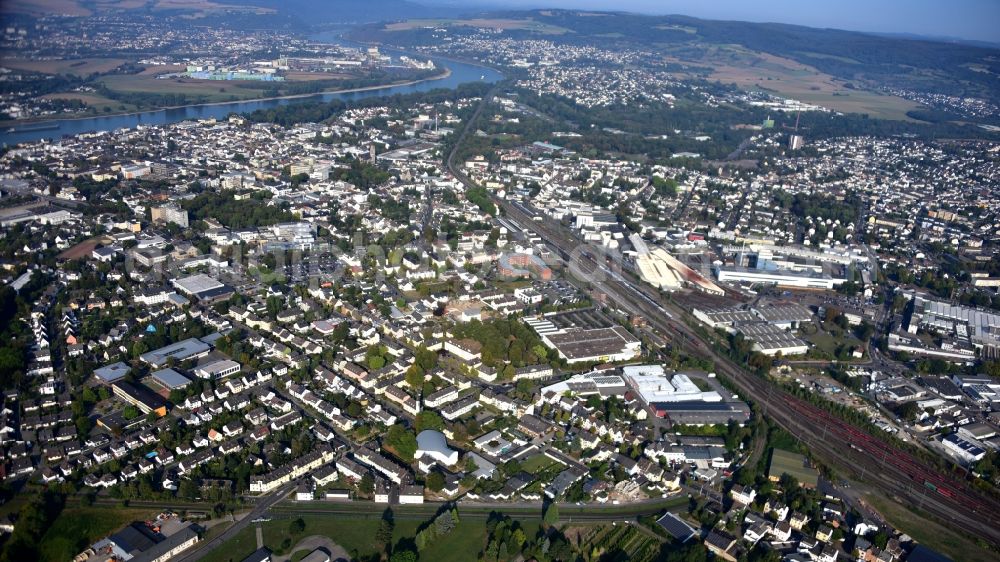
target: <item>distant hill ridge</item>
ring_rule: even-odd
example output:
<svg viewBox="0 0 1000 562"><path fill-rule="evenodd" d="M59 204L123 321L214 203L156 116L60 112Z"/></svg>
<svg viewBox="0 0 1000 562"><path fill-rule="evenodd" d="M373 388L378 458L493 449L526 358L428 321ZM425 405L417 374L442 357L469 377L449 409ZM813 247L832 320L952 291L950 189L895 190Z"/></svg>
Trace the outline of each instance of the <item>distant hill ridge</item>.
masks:
<svg viewBox="0 0 1000 562"><path fill-rule="evenodd" d="M1000 101L1000 47L911 37L900 37L834 29L822 29L790 24L710 20L678 15L657 16L620 12L603 12L546 9L490 12L476 16L495 18L529 18L555 27L567 29L572 33L543 36L554 41L572 44L597 44L609 47L652 49L668 49L688 46L736 44L751 50L787 58L814 67L820 71L848 81L863 81L912 90ZM380 32L375 25L365 28L366 39L390 41L403 38L401 33ZM537 33L521 30L509 30L512 36L539 37ZM420 32L414 31L408 39L415 39Z"/></svg>

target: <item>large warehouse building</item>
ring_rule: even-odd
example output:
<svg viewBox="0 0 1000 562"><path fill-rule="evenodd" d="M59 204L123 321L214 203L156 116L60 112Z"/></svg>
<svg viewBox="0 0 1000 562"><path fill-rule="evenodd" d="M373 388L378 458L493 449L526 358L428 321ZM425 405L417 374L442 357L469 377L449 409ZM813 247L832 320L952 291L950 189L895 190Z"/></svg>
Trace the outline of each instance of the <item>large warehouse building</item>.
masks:
<svg viewBox="0 0 1000 562"><path fill-rule="evenodd" d="M749 407L745 403L733 400L728 402L718 391L702 391L689 375L678 373L668 374L662 366L656 365L622 367L622 376L628 387L646 406L650 413L658 417L668 419L672 424L695 425L726 424L732 419L743 425L750 417Z"/></svg>
<svg viewBox="0 0 1000 562"><path fill-rule="evenodd" d="M542 341L549 347L557 351L558 355L569 363L608 362L628 361L637 357L640 353L641 342L625 329L619 326L608 328L584 329L577 328L558 331L554 333L540 334Z"/></svg>
<svg viewBox="0 0 1000 562"><path fill-rule="evenodd" d="M623 375L629 387L640 396L645 403L694 401L713 402L721 402L723 397L717 392L713 391L703 392L686 374L676 373L668 378L664 368L659 365L644 365L642 366L627 366L622 368Z"/></svg>
<svg viewBox="0 0 1000 562"><path fill-rule="evenodd" d="M717 266L716 271L718 281L736 283L745 282L796 288L831 290L848 280L844 277L834 277L828 274L803 271L799 272L777 269L764 269L728 266Z"/></svg>
<svg viewBox="0 0 1000 562"><path fill-rule="evenodd" d="M171 280L176 289L183 294L197 299L203 302L214 302L220 300L228 299L233 293L233 289L213 278L204 274L196 274L184 278Z"/></svg>

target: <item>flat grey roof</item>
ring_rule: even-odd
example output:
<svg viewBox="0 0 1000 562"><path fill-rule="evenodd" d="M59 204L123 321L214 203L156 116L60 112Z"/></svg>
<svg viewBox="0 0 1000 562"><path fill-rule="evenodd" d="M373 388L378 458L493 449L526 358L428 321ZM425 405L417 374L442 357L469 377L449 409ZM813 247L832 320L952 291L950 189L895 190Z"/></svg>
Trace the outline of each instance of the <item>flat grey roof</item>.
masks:
<svg viewBox="0 0 1000 562"><path fill-rule="evenodd" d="M191 383L191 380L182 374L170 368L155 371L151 376L159 383L169 389L181 388Z"/></svg>
<svg viewBox="0 0 1000 562"><path fill-rule="evenodd" d="M171 357L181 361L209 351L211 347L196 338L190 338L141 355L140 359L147 363L158 367L164 365Z"/></svg>
<svg viewBox="0 0 1000 562"><path fill-rule="evenodd" d="M796 304L786 304L782 305L772 305L760 307L756 309L759 315L769 322L775 323L786 322L803 322L808 321L813 317L812 313L807 307Z"/></svg>
<svg viewBox="0 0 1000 562"><path fill-rule="evenodd" d="M225 336L220 332L214 332L201 338L200 337L200 341L210 345L214 345L214 342Z"/></svg>
<svg viewBox="0 0 1000 562"><path fill-rule="evenodd" d="M583 329L565 332L561 334L549 334L545 335L549 342L569 360L618 354L623 352L629 344L639 343L637 339L631 334L618 326L610 328Z"/></svg>
<svg viewBox="0 0 1000 562"><path fill-rule="evenodd" d="M129 373L131 369L128 365L122 362L118 362L101 367L95 370L94 374L103 381L109 383L121 379Z"/></svg>
<svg viewBox="0 0 1000 562"><path fill-rule="evenodd" d="M187 277L173 280L172 284L184 293L191 295L197 295L224 286L219 281L205 274L196 274Z"/></svg>

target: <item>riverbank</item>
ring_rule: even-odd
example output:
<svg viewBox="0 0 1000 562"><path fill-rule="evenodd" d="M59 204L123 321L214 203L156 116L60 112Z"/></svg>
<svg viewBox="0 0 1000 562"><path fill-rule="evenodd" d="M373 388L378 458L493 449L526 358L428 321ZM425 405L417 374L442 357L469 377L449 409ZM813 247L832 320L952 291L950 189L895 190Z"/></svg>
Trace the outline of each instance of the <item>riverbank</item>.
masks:
<svg viewBox="0 0 1000 562"><path fill-rule="evenodd" d="M375 46L379 47L384 50L394 51L400 53L408 55L432 58L480 68L497 73L504 77L503 69L480 62L480 61L435 53L431 54L420 51L414 50L412 48L398 45L363 40L345 36L342 34L338 36L339 41L343 43L352 43L368 47Z"/></svg>
<svg viewBox="0 0 1000 562"><path fill-rule="evenodd" d="M15 122L9 121L0 130L0 144L9 146L24 142L33 142L45 139L57 139L74 135L133 128L140 126L161 126L186 120L225 119L231 114L246 114L285 105L313 102L328 102L337 98L348 103L368 97L380 97L429 91L440 88L453 89L461 84L482 81L493 83L503 79L503 74L489 68L448 61L431 57L437 67L437 74L431 77L399 81L378 86L368 86L356 88L329 88L327 92L294 94L233 102L213 102L147 111L123 111L116 114L103 114L96 116L77 115L43 120ZM19 132L8 132L9 127L23 127L30 130ZM31 130L39 126L46 130Z"/></svg>
<svg viewBox="0 0 1000 562"><path fill-rule="evenodd" d="M391 88L410 86L426 82L446 79L451 77L451 68L445 67L442 73L420 79L391 82L383 84L354 88L327 90L307 93L265 97L251 97L235 100L150 108L142 111L118 112L54 118L50 117L0 121L0 129L14 128L12 133L27 132L34 132L33 126L41 126L69 121L91 120L106 117L110 118L117 117L142 115L146 113L171 110L228 105L236 103L243 103L301 99L315 96L349 94ZM18 130L18 126L27 127L25 131ZM37 129L40 131L48 129Z"/></svg>

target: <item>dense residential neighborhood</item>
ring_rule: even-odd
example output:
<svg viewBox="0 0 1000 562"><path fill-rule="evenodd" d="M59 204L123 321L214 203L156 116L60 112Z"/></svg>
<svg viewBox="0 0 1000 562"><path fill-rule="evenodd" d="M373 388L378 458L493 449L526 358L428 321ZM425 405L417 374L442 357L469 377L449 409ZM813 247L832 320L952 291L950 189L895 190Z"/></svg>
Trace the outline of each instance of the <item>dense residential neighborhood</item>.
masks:
<svg viewBox="0 0 1000 562"><path fill-rule="evenodd" d="M177 14L52 15L11 21L0 43L20 56L0 76L4 83L32 84L0 93L1 111L14 120L93 111L48 88L36 64L63 62L106 49L127 58L86 78L69 72L59 78L84 95L114 96L91 80L122 76L176 84L359 81L350 96L332 97L315 85L240 111L105 127L70 135L44 135L46 124L11 127L0 154L0 559L132 560L491 560L752 560L893 562L940 560L966 549L970 560L991 559L1000 538L995 519L1000 471L1000 148L985 125L964 136L915 133L914 123L845 115L833 101L723 81L672 51L611 35L568 37L546 17L587 30L586 15L545 11L509 20L411 20L358 26L345 38L296 31L188 24ZM997 116L991 102L883 85L883 94L985 122ZM249 25L277 15L266 7L208 7L198 18L233 17ZM441 89L421 83L450 77L451 65L480 78ZM697 34L684 26L662 24L661 32Z"/></svg>

